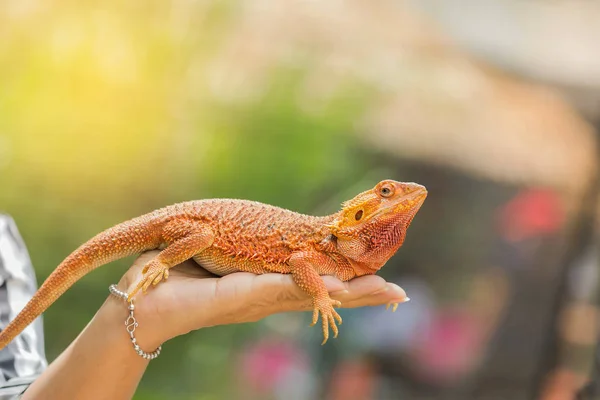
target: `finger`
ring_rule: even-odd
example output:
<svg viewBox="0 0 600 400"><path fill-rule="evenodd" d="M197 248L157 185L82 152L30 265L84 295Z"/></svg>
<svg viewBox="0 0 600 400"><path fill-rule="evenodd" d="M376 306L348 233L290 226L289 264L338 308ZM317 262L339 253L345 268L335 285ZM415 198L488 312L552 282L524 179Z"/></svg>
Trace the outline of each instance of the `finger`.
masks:
<svg viewBox="0 0 600 400"><path fill-rule="evenodd" d="M291 275L281 274L264 274L255 277L253 284L253 291L265 297L270 297L279 304L280 308L284 310L290 307L297 308L301 302L307 309L313 307L308 301L310 298L307 293L298 287L294 282ZM333 299L343 302L346 300L352 300L369 295L375 292L386 289L386 282L383 278L373 275L360 277L347 282L343 282L332 276L322 276L324 282ZM226 277L233 280L237 274L233 274Z"/></svg>
<svg viewBox="0 0 600 400"><path fill-rule="evenodd" d="M341 281L337 278L333 276L325 275L327 276L322 276L323 281L329 293L338 292L342 292L348 289L347 281L346 283Z"/></svg>
<svg viewBox="0 0 600 400"><path fill-rule="evenodd" d="M210 314L232 314L246 312L266 315L276 312L279 307L277 303L290 304L305 296L304 300L309 299L293 282L291 276L276 274L255 275L250 273L239 272L219 278L195 279L197 278L184 279L177 281L177 285L161 285L160 289L167 287L171 291L176 290L176 293L165 293L165 296L174 297L177 303L177 307L188 310L191 318L203 318ZM200 303L203 307L197 307Z"/></svg>
<svg viewBox="0 0 600 400"><path fill-rule="evenodd" d="M250 304L260 305L265 308L264 312L271 313L294 310L312 310L312 303L310 297L294 283L290 275L278 274L267 274L256 276L249 274L242 274L236 273L221 279L221 287L226 288L230 286L226 284L234 284L236 293L240 296L246 296L238 300ZM374 305L383 304L395 300L402 301L406 296L405 292L395 284L388 284L383 278L373 275L356 278L347 282L342 282L337 278L330 276L323 277L326 286L331 293L332 298L341 302L343 307L359 307L362 305ZM223 290L220 294L225 294L229 291Z"/></svg>
<svg viewBox="0 0 600 400"><path fill-rule="evenodd" d="M290 275L278 274L270 274L256 275L249 273L234 273L219 279L186 279L177 281L177 285L168 284L157 287L164 296L175 300L176 305L170 308L186 309L186 321L205 321L210 325L226 323L254 321L279 312L302 310L313 310L312 298L294 283ZM332 277L329 283L329 287L344 291L345 285L340 281ZM318 319L318 313L312 317L315 324ZM166 293L167 287L170 292L176 290L177 293ZM197 306L202 303L202 307Z"/></svg>
<svg viewBox="0 0 600 400"><path fill-rule="evenodd" d="M156 295L168 300L160 306L166 310L186 310L185 314L178 317L178 324L185 324L189 330L201 327L229 323L255 321L277 312L297 310L313 310L312 299L297 286L289 275L277 274L256 275L249 273L235 273L219 279L181 279L176 282L157 286L151 295ZM383 304L393 301L401 302L406 296L403 290L396 285L386 283L380 276L366 276L344 283L332 277L326 277L327 287L338 289L333 297L342 302L342 307L356 307Z"/></svg>
<svg viewBox="0 0 600 400"><path fill-rule="evenodd" d="M390 303L404 303L408 298L405 291L396 284L387 282L385 289L366 296L350 299L346 301L342 301L342 307L347 308L353 308L367 306L373 306L382 305Z"/></svg>
<svg viewBox="0 0 600 400"><path fill-rule="evenodd" d="M354 300L361 297L367 296L386 289L387 282L379 276L373 275L359 277L343 283L344 290L338 291L330 291L331 297L344 303L345 301Z"/></svg>

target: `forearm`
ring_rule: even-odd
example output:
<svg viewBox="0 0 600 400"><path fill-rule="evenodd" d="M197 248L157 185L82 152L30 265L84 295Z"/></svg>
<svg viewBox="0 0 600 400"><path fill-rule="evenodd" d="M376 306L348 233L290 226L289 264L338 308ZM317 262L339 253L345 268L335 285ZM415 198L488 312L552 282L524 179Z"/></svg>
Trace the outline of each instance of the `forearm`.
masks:
<svg viewBox="0 0 600 400"><path fill-rule="evenodd" d="M125 328L124 322L128 315L127 304L114 297L110 297L83 331L74 341L25 392L23 399L55 399L78 398L93 400L106 399L131 399L144 373L149 361L142 358L135 353ZM138 341L144 350L151 351L160 344L154 338L138 336ZM143 327L147 329L139 329L135 333L149 332L152 327Z"/></svg>

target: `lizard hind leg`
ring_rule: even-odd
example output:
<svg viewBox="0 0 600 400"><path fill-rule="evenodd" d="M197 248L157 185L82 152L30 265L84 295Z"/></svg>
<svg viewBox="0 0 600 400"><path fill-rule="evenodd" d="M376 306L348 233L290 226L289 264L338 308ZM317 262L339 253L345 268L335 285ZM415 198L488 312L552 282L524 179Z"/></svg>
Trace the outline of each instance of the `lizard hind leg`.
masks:
<svg viewBox="0 0 600 400"><path fill-rule="evenodd" d="M169 223L164 229L163 234L169 245L145 265L142 271L143 276L128 296L128 300L131 300L140 289L145 293L151 285L156 285L163 280L167 280L169 276L169 269L193 257L212 245L214 239L214 235L212 230L209 226L197 221L177 220Z"/></svg>

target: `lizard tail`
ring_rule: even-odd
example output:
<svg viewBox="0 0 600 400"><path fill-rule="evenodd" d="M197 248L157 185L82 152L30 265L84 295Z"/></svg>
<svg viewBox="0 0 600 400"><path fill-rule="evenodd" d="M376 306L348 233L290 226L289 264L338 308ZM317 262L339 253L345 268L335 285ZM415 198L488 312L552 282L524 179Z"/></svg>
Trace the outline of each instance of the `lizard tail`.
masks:
<svg viewBox="0 0 600 400"><path fill-rule="evenodd" d="M89 272L107 263L148 250L158 248L160 244L160 228L153 223L152 213L120 224L101 233L89 240L68 256L49 276L21 311L0 333L0 350L5 347L22 331L39 316L76 282Z"/></svg>

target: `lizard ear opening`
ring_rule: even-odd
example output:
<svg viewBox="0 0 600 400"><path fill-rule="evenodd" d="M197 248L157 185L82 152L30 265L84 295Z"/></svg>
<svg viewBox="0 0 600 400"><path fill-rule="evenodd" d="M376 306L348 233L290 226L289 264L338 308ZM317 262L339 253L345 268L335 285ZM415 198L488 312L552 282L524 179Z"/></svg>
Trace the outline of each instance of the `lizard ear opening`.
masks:
<svg viewBox="0 0 600 400"><path fill-rule="evenodd" d="M359 222L362 217L364 213L363 210L358 210L355 215L355 220Z"/></svg>

